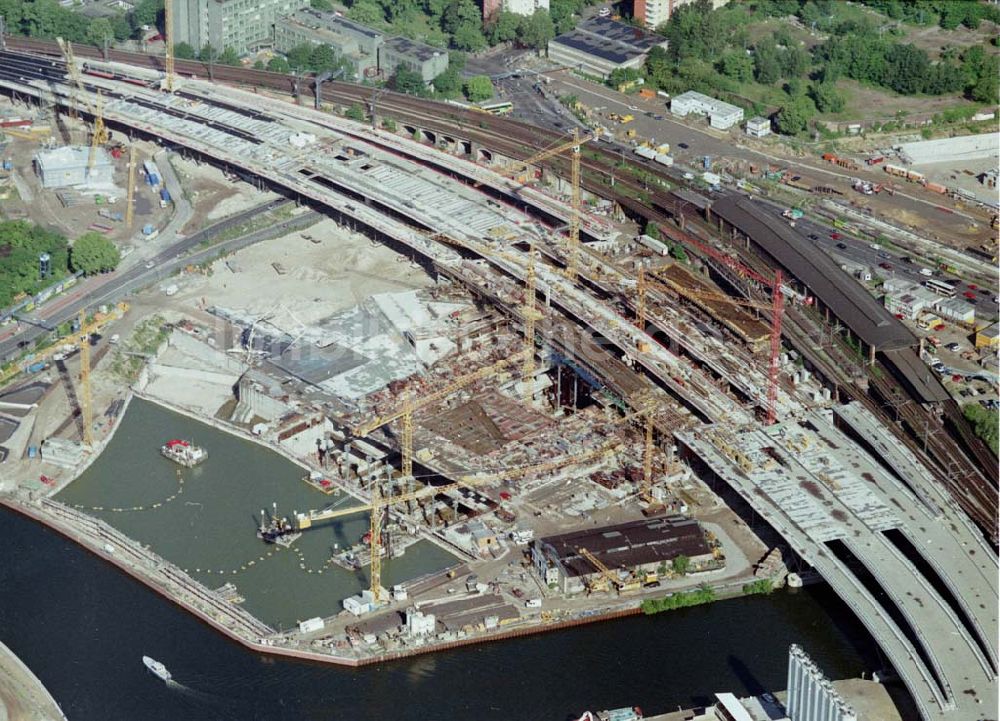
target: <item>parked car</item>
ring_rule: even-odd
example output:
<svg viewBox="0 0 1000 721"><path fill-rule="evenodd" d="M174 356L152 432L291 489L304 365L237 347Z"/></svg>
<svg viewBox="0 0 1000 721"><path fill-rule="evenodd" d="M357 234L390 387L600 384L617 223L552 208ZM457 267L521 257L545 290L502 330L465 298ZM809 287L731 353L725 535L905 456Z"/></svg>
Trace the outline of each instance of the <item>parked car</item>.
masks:
<svg viewBox="0 0 1000 721"><path fill-rule="evenodd" d="M840 249L845 249L849 246L846 244L842 242L837 242L836 247Z"/></svg>
<svg viewBox="0 0 1000 721"><path fill-rule="evenodd" d="M679 142L681 143L678 143L678 147L685 150L689 148L689 145L683 142Z"/></svg>
<svg viewBox="0 0 1000 721"><path fill-rule="evenodd" d="M967 299L972 299L976 297L975 293L971 291L964 291L963 296Z"/></svg>
<svg viewBox="0 0 1000 721"><path fill-rule="evenodd" d="M819 240L819 236L814 233L812 233L807 236L811 240Z"/></svg>
<svg viewBox="0 0 1000 721"><path fill-rule="evenodd" d="M831 239L838 240L840 240L842 236L841 235L840 233L836 232L832 232L830 235Z"/></svg>
<svg viewBox="0 0 1000 721"><path fill-rule="evenodd" d="M880 268L884 269L885 270L890 271L894 268L893 267L892 265L886 262L882 262L878 264Z"/></svg>

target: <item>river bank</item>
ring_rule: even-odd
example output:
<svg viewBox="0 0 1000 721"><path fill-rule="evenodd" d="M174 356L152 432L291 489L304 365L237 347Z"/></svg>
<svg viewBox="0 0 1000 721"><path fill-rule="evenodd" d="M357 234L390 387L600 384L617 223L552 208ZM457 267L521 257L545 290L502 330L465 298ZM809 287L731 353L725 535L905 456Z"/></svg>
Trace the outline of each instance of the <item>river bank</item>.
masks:
<svg viewBox="0 0 1000 721"><path fill-rule="evenodd" d="M0 562L0 579L15 592L0 595L0 637L41 679L72 721L123 719L164 721L299 721L303 718L486 721L562 721L579 717L583 710L639 705L649 714L702 705L717 691L728 690L740 695L785 687L788 644L801 643L832 678L858 677L881 666L877 650L851 612L824 586L718 603L651 616L638 615L490 644L480 644L355 669L251 652L92 553L30 519L0 507L0 532L7 538ZM142 654L166 663L178 685L166 687L141 664ZM460 690L476 688L475 696Z"/></svg>
<svg viewBox="0 0 1000 721"><path fill-rule="evenodd" d="M0 642L0 721L67 721L59 706L41 682L31 671L7 646Z"/></svg>

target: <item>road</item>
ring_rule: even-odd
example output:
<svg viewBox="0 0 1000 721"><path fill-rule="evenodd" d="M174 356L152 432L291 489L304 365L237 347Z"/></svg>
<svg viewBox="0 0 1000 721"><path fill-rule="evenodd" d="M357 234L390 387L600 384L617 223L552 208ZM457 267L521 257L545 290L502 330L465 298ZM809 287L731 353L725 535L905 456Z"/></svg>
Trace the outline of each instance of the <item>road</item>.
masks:
<svg viewBox="0 0 1000 721"><path fill-rule="evenodd" d="M35 316L53 328L76 316L81 309L115 301L127 293L168 276L184 265L198 263L214 254L237 247L249 237L266 238L266 233L259 231L249 236L234 239L186 257L187 252L225 230L239 225L254 217L291 201L281 199L260 205L227 218L177 242L149 259L145 265L138 264L103 275L86 279L71 292L43 306ZM36 325L22 323L0 341L0 362L11 360L25 347L50 331ZM270 232L299 226L303 216L298 217L264 230Z"/></svg>

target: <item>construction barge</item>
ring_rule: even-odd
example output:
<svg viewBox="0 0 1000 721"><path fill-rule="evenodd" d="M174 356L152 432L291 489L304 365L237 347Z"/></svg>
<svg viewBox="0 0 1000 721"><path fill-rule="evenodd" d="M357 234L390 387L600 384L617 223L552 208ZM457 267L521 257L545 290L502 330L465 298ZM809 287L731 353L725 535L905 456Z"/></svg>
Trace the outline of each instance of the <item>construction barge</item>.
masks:
<svg viewBox="0 0 1000 721"><path fill-rule="evenodd" d="M207 460L208 456L207 451L203 448L192 444L188 441L180 439L173 439L166 442L160 449L161 454L168 459L183 466L190 468L195 466Z"/></svg>

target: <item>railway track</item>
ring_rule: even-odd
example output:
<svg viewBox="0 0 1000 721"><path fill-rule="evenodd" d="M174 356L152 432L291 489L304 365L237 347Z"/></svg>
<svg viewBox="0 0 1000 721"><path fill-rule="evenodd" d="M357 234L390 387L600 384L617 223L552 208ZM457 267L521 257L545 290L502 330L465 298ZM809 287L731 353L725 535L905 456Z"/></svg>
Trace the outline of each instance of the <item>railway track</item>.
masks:
<svg viewBox="0 0 1000 721"><path fill-rule="evenodd" d="M566 138L563 133L527 126L512 120L390 92L381 93L377 102L377 112L445 136L481 143L495 151L514 158L523 158ZM970 429L953 400L943 408L949 427L958 438L932 433L927 440L927 449L946 470L945 481L970 515L992 534L996 524L997 484L985 475L996 468L996 460ZM659 223L672 239L683 242L685 234L675 228L675 218L680 202L668 192L615 172L621 153L595 144L586 147L581 159L583 185L586 189L614 199L634 221ZM177 60L177 73L243 86L262 87L292 96L314 98L311 76L303 76L296 87L296 79L284 74L218 65L211 67L199 61ZM5 55L5 62L38 72L43 80L61 80L65 73L61 52L55 42L29 38L7 37L7 49L53 58L50 68L30 67L30 62ZM324 84L324 99L367 107L372 97L372 89L348 83L336 82ZM162 57L112 50L108 54L109 60L162 71ZM912 402L906 410L908 424L917 436L933 415ZM556 156L541 163L556 174L568 175L569 157ZM892 398L900 386L887 370L877 381L886 398ZM80 58L104 59L99 49L81 45L74 50ZM650 173L678 185L676 178L664 176L661 168L646 166ZM924 453L914 437L898 434L913 450ZM959 442L971 452L970 459L959 448ZM857 398L871 407L871 400L859 394ZM633 165L647 165L629 157ZM615 189L606 181L614 176ZM874 408L884 418L884 411Z"/></svg>

